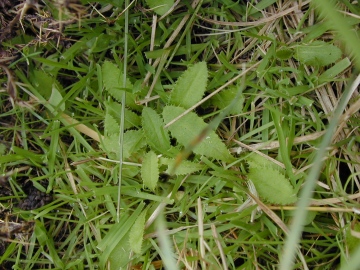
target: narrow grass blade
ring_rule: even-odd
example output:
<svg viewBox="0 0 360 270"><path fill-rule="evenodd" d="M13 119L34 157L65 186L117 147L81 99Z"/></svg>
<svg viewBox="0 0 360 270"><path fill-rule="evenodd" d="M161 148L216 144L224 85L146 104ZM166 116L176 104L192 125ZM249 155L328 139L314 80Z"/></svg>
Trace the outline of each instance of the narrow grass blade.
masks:
<svg viewBox="0 0 360 270"><path fill-rule="evenodd" d="M327 153L327 148L331 141L341 115L357 86L350 85L344 92L336 110L324 136L317 152L312 166L307 177L303 188L300 194L300 198L297 204L298 208L294 211L294 219L291 225L289 234L286 240L280 262L280 270L285 270L292 269L295 253L297 249L302 230L306 219L307 208L309 205L316 182L319 176L323 160Z"/></svg>

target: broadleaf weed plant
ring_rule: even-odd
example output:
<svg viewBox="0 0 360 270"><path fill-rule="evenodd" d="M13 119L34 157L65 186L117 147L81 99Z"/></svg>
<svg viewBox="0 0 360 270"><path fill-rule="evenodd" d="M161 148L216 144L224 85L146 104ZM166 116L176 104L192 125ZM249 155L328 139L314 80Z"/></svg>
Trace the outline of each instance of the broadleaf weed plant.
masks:
<svg viewBox="0 0 360 270"><path fill-rule="evenodd" d="M356 1L258 1L96 1L3 1L1 5L0 56L1 107L0 130L0 264L3 268L44 269L301 269L355 269L359 264L359 127L359 70L358 39L360 8Z"/></svg>

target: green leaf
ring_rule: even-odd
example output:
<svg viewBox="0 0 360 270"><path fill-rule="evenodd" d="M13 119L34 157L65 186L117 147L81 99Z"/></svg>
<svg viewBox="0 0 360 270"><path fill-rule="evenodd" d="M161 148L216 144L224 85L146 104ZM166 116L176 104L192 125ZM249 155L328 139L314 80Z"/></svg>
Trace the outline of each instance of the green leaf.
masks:
<svg viewBox="0 0 360 270"><path fill-rule="evenodd" d="M302 94L309 90L309 86L307 85L297 85L299 86L289 87L280 87L280 89L284 91L290 97Z"/></svg>
<svg viewBox="0 0 360 270"><path fill-rule="evenodd" d="M47 73L42 70L33 69L30 74L31 81L34 86L45 99L49 99L51 94L51 90L53 87L54 82L55 83L59 83L55 80L55 78L51 76Z"/></svg>
<svg viewBox="0 0 360 270"><path fill-rule="evenodd" d="M145 142L143 136L143 132L140 130L130 130L124 133L123 156L125 159L130 157L131 155L135 153L143 147L145 146ZM103 142L102 148L106 151L108 155L111 153L115 153L117 158L118 158L118 154L120 149L119 142L119 134L117 133L118 134L114 134L107 136L104 137Z"/></svg>
<svg viewBox="0 0 360 270"><path fill-rule="evenodd" d="M173 137L177 139L178 142L184 146L189 146L192 141L197 138L200 134L208 125L199 117L195 113L191 112L180 119L173 124L168 127ZM197 144L193 150L194 153L217 159L229 162L232 162L234 159L229 152L225 145L216 134L212 129L208 134L202 141ZM166 123L169 122L179 115L185 111L185 109L179 107L171 106L166 106L163 111L163 116Z"/></svg>
<svg viewBox="0 0 360 270"><path fill-rule="evenodd" d="M252 181L260 197L267 201L267 202L281 205L285 205L295 203L297 199L295 192L293 188L288 179L282 173L283 169L279 166L261 156L257 154L254 154L249 157L248 161L249 167L248 179Z"/></svg>
<svg viewBox="0 0 360 270"><path fill-rule="evenodd" d="M166 169L165 173L169 174L173 172L176 175L182 175L194 173L194 172L199 171L205 168L205 166L201 164L192 162L187 160L183 160L177 167L175 171L173 169L173 168L175 164L175 159L164 158L160 158L160 163L168 166L167 171Z"/></svg>
<svg viewBox="0 0 360 270"><path fill-rule="evenodd" d="M221 109L224 109L231 104L232 101L237 97L237 93L238 91L236 87L232 87L227 90L224 90L218 94L213 97L212 102L213 104ZM232 107L229 112L230 115L234 115L242 113L243 111L244 96L242 95L241 95L238 101L238 103L233 106Z"/></svg>
<svg viewBox="0 0 360 270"><path fill-rule="evenodd" d="M123 90L123 74L121 70L113 63L108 61L105 61L102 67L102 75L103 81L105 88L113 97L119 101L121 101L122 97ZM126 84L126 88L130 89L133 87L129 79L127 79Z"/></svg>
<svg viewBox="0 0 360 270"><path fill-rule="evenodd" d="M130 231L129 238L130 248L131 246L132 251L138 254L140 254L143 241L143 237L144 233L147 209L145 209L138 217L135 222Z"/></svg>
<svg viewBox="0 0 360 270"><path fill-rule="evenodd" d="M119 133L121 111L121 104L111 101L107 101L109 102L105 102L106 110L106 112L104 122L104 126L105 130L104 134L108 134L108 135L116 133ZM141 122L141 118L135 113L128 109L125 109L125 123L124 128L127 129L140 126Z"/></svg>
<svg viewBox="0 0 360 270"><path fill-rule="evenodd" d="M52 90L51 95L49 99L49 103L53 106L55 107L59 106L59 109L62 111L66 110L65 109L65 103L63 102L63 98L58 88L59 87L55 82L52 86Z"/></svg>
<svg viewBox="0 0 360 270"><path fill-rule="evenodd" d="M170 100L170 104L180 106L185 108L189 108L195 104L200 101L203 96L206 89L208 73L207 67L205 62L200 62L190 67L179 77L171 94Z"/></svg>
<svg viewBox="0 0 360 270"><path fill-rule="evenodd" d="M116 65L109 61L105 61L102 67L102 76L103 82L105 89L113 98L119 102L121 102L124 91L126 95L126 105L135 110L139 110L140 106L136 104L136 95L132 94L132 90L133 86L129 79L127 77L125 88L123 88L123 73Z"/></svg>
<svg viewBox="0 0 360 270"><path fill-rule="evenodd" d="M269 202L274 204L285 205L295 203L297 199L295 192L293 188L288 179L282 174L277 170L275 170L269 167L256 167L249 169L248 177L254 184L257 191L261 198Z"/></svg>
<svg viewBox="0 0 360 270"><path fill-rule="evenodd" d="M5 144L1 144L0 142L0 154L1 156L5 154L7 148Z"/></svg>
<svg viewBox="0 0 360 270"><path fill-rule="evenodd" d="M150 9L154 10L157 14L161 16L167 13L170 8L174 5L174 0L146 0L147 3L150 8Z"/></svg>
<svg viewBox="0 0 360 270"><path fill-rule="evenodd" d="M159 178L158 159L157 155L152 151L150 151L144 155L144 157L141 170L141 175L143 182L144 186L145 186L151 190L154 191L157 184Z"/></svg>
<svg viewBox="0 0 360 270"><path fill-rule="evenodd" d="M360 233L360 223L356 222L358 223L352 224L348 224L345 229L346 231L345 235L346 237L346 242L349 249L349 252L353 252L360 244L360 238L354 235L355 234L359 235ZM350 225L353 225L353 228L351 228L352 226Z"/></svg>
<svg viewBox="0 0 360 270"><path fill-rule="evenodd" d="M59 259L58 253L56 250L53 238L48 234L44 225L44 224L37 220L35 222L35 235L40 244L44 249L45 246L48 253L48 255L49 259L53 262L55 267L57 268L64 269L64 264L60 258Z"/></svg>
<svg viewBox="0 0 360 270"><path fill-rule="evenodd" d="M142 124L146 139L147 142L153 149L158 151L163 154L166 154L170 147L170 140L169 136L168 131L164 129L164 123L162 118L152 109L148 107L144 107L142 113Z"/></svg>
<svg viewBox="0 0 360 270"><path fill-rule="evenodd" d="M308 65L319 66L325 66L336 62L340 58L342 54L341 50L337 47L331 44L327 43L323 41L315 41L309 44L297 45L295 48L295 53L294 57L299 61L303 63Z"/></svg>
<svg viewBox="0 0 360 270"><path fill-rule="evenodd" d="M106 135L106 136L114 134L118 134L120 130L119 127L119 123L111 114L107 112L105 115L104 122L104 135Z"/></svg>
<svg viewBox="0 0 360 270"><path fill-rule="evenodd" d="M129 241L124 242L123 239L129 240L129 235L131 228L140 214L144 206L143 202L138 204L137 208L133 211L131 215L128 215L127 211L123 212L119 222L115 222L109 229L103 239L98 243L97 248L101 251L101 255L99 259L99 269L105 269L105 265L108 261L112 264L110 269L122 269L124 263L126 263L126 257L130 255L130 250Z"/></svg>
<svg viewBox="0 0 360 270"><path fill-rule="evenodd" d="M128 232L117 244L113 250L110 254L108 260L111 266L109 269L113 270L118 269L126 269L126 268L130 263L132 259L132 255L131 257L132 251L130 245L129 236L130 232Z"/></svg>
<svg viewBox="0 0 360 270"><path fill-rule="evenodd" d="M268 167L274 169L274 170L283 171L283 169L278 165L262 156L258 154L254 153L253 153L247 157L246 160L250 167L251 166L253 168L259 168Z"/></svg>
<svg viewBox="0 0 360 270"><path fill-rule="evenodd" d="M288 48L284 47L279 49L276 51L276 57L280 59L281 60L286 60L293 56L293 50L292 50Z"/></svg>
<svg viewBox="0 0 360 270"><path fill-rule="evenodd" d="M323 73L319 76L318 80L320 84L326 82L334 80L334 78L342 72L351 65L351 60L350 62L349 58L345 58L343 59L335 64L335 65L328 69Z"/></svg>

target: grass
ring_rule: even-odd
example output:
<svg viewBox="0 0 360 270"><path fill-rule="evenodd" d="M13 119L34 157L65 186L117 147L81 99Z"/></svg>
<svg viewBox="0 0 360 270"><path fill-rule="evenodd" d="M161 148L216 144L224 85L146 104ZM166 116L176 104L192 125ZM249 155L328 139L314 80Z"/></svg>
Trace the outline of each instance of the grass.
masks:
<svg viewBox="0 0 360 270"><path fill-rule="evenodd" d="M0 265L5 269L207 269L356 269L359 264L359 137L359 71L360 66L358 29L360 10L357 1L298 1L179 1L160 10L144 1L46 1L5 2L1 4L0 121Z"/></svg>

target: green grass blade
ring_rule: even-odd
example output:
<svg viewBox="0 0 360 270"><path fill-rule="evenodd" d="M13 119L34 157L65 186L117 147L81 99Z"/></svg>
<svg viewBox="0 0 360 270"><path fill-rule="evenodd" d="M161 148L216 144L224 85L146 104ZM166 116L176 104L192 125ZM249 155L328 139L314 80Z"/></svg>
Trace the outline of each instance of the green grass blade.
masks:
<svg viewBox="0 0 360 270"><path fill-rule="evenodd" d="M280 270L285 270L292 269L295 253L297 249L306 216L308 206L322 166L324 157L327 155L327 148L331 142L334 133L341 115L343 112L357 86L360 82L360 76L355 80L353 80L353 84L345 90L332 118L314 159L313 164L305 181L304 187L301 191L299 200L297 204L297 207L294 213L294 219L291 225L289 234L287 237L280 262Z"/></svg>

